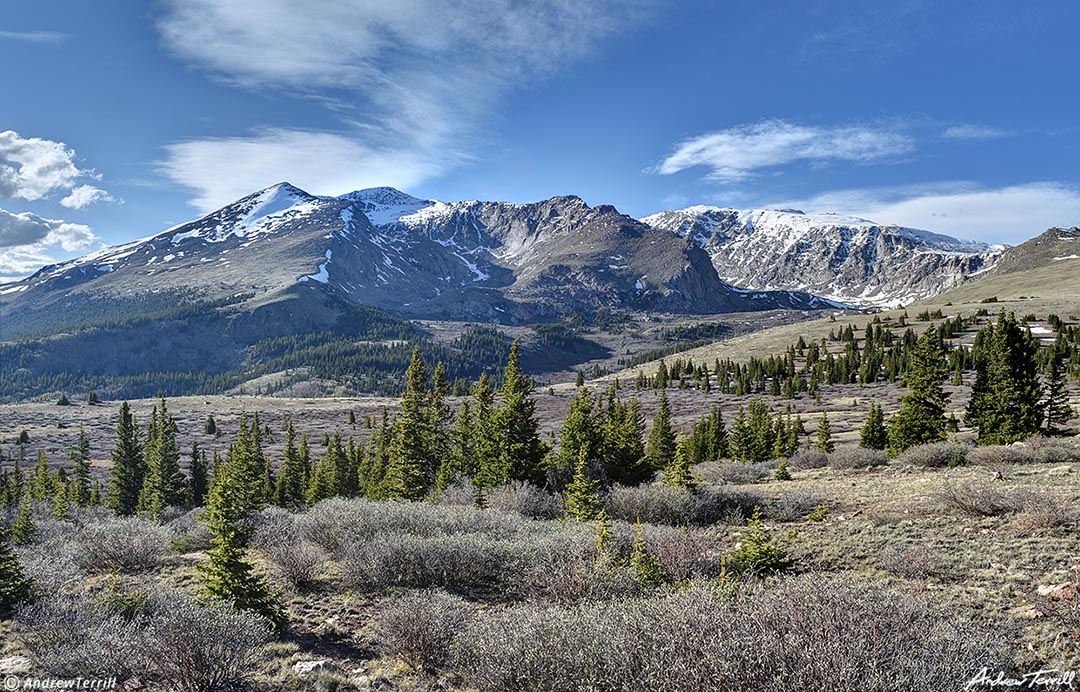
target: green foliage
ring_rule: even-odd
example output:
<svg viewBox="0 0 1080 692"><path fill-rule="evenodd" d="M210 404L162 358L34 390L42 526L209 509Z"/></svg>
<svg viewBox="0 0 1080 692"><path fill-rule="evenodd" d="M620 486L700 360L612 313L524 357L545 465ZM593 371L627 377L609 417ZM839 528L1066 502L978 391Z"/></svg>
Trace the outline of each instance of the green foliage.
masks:
<svg viewBox="0 0 1080 692"><path fill-rule="evenodd" d="M975 361L976 377L966 415L966 423L978 432L978 444L1009 444L1039 432L1043 421L1042 391L1038 377L1038 364L1036 359L1038 344L1016 321L1012 313L1006 315L1002 310L996 324L987 325L978 335L973 351Z"/></svg>
<svg viewBox="0 0 1080 692"><path fill-rule="evenodd" d="M763 524L760 508L756 507L753 514L748 520L748 529L742 537L737 548L729 557L727 564L734 570L738 572L766 575L790 571L794 566L794 561L784 548Z"/></svg>
<svg viewBox="0 0 1080 692"><path fill-rule="evenodd" d="M1047 387L1045 406L1045 426L1047 434L1055 434L1059 432L1061 427L1065 425L1076 416L1076 411L1070 406L1067 376L1067 368L1064 362L1066 352L1063 347L1055 347L1051 353L1046 375Z"/></svg>
<svg viewBox="0 0 1080 692"><path fill-rule="evenodd" d="M154 518L160 518L167 507L182 505L185 499L186 480L180 469L179 460L179 449L176 442L177 427L162 398L159 405L152 412L144 450L146 469L137 507L138 511Z"/></svg>
<svg viewBox="0 0 1080 692"><path fill-rule="evenodd" d="M665 467L661 482L668 486L693 490L698 484L691 472L691 462L687 438L681 435L676 444L675 452L669 464Z"/></svg>
<svg viewBox="0 0 1080 692"><path fill-rule="evenodd" d="M815 435L814 448L821 452L828 453L834 451L835 445L832 439L830 422L826 413L822 413Z"/></svg>
<svg viewBox="0 0 1080 692"><path fill-rule="evenodd" d="M666 392L662 391L659 402L659 408L652 425L645 450L645 457L649 467L655 470L665 469L674 459L676 448L676 436L671 421L671 411Z"/></svg>
<svg viewBox="0 0 1080 692"><path fill-rule="evenodd" d="M18 605L29 601L32 596L32 583L25 575L19 563L18 558L8 542L8 531L0 530L0 617L5 616Z"/></svg>
<svg viewBox="0 0 1080 692"><path fill-rule="evenodd" d="M811 522L823 522L827 516L828 509L825 504L819 504L806 515L806 519Z"/></svg>
<svg viewBox="0 0 1080 692"><path fill-rule="evenodd" d="M597 518L602 506L599 494L599 483L592 475L583 452L577 463L573 477L565 492L564 501L564 514L569 518L582 522L591 521Z"/></svg>
<svg viewBox="0 0 1080 692"><path fill-rule="evenodd" d="M209 471L205 451L199 450L198 440L193 440L190 461L190 481L188 487L188 500L192 506L202 506L209 490Z"/></svg>
<svg viewBox="0 0 1080 692"><path fill-rule="evenodd" d="M31 543L37 533L37 525L33 517L33 506L29 496L25 496L20 504L19 510L10 532L12 542L18 545L25 545Z"/></svg>
<svg viewBox="0 0 1080 692"><path fill-rule="evenodd" d="M146 471L146 466L141 443L139 429L128 404L125 400L120 406L117 427L116 443L112 452L112 464L107 497L105 503L107 507L119 516L129 516L135 514Z"/></svg>
<svg viewBox="0 0 1080 692"><path fill-rule="evenodd" d="M888 430L885 423L882 407L877 402L872 402L866 419L860 431L860 446L869 449L884 450L888 442Z"/></svg>
<svg viewBox="0 0 1080 692"><path fill-rule="evenodd" d="M70 451L68 456L73 465L71 485L71 500L77 507L84 507L90 504L91 489L90 454L89 442L85 432L85 427L81 425L75 448Z"/></svg>
<svg viewBox="0 0 1080 692"><path fill-rule="evenodd" d="M916 445L942 441L946 438L947 422L945 411L949 396L944 392L942 385L948 371L943 345L936 328L931 324L918 340L912 352L906 378L909 393L901 398L901 407L888 426L888 451L891 456L895 456Z"/></svg>
<svg viewBox="0 0 1080 692"><path fill-rule="evenodd" d="M788 459L782 459L777 469L774 473L774 479L780 481L785 481L792 480L792 476L790 472L790 465Z"/></svg>
<svg viewBox="0 0 1080 692"><path fill-rule="evenodd" d="M648 551L640 520L635 523L633 543L627 565L635 580L640 584L647 586L655 586L662 585L670 580L664 572L659 558Z"/></svg>

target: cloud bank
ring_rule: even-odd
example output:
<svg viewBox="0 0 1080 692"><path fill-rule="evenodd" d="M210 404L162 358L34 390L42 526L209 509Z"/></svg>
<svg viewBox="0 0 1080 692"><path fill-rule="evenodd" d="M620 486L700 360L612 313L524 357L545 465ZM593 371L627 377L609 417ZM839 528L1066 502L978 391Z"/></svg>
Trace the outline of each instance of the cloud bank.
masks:
<svg viewBox="0 0 1080 692"><path fill-rule="evenodd" d="M196 191L192 203L205 212L282 178L318 193L342 193L369 184L412 185L443 173L466 160L483 141L481 126L508 90L530 79L545 78L589 54L605 36L633 24L646 14L652 0L540 0L528 3L506 0L473 3L460 0L314 0L302 4L285 0L168 0L157 26L164 45L178 57L228 83L249 89L270 89L324 99L342 121L339 128L312 131L277 122L232 137L194 139L169 145L160 169L166 177Z"/></svg>
<svg viewBox="0 0 1080 692"><path fill-rule="evenodd" d="M66 252L81 252L89 250L98 244L98 239L88 226L40 217L30 212L14 213L0 209L0 282L16 280L54 261L49 252L58 247Z"/></svg>
<svg viewBox="0 0 1080 692"><path fill-rule="evenodd" d="M81 208L95 201L108 201L112 199L106 192L81 181L98 177L92 171L80 169L75 164L76 153L63 143L39 138L24 138L19 133L9 130L0 132L0 198L9 199L18 198L30 201L42 199L57 193L69 193L60 203L70 208Z"/></svg>
<svg viewBox="0 0 1080 692"><path fill-rule="evenodd" d="M893 129L859 125L831 127L803 125L780 120L768 120L757 123L746 124L693 137L678 143L671 154L652 170L666 175L696 167L708 168L707 179L725 182L746 180L768 170L795 163L823 165L836 161L863 163L886 161L907 155L914 150L914 139Z"/></svg>

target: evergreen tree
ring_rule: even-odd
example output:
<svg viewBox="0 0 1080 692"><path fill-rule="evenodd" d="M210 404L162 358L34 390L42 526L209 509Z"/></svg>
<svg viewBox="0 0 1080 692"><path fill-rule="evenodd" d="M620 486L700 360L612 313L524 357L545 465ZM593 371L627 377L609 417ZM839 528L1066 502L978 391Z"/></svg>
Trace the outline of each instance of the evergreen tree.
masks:
<svg viewBox="0 0 1080 692"><path fill-rule="evenodd" d="M8 541L8 531L0 530L0 617L5 617L18 605L29 601L32 596L32 583L25 575L19 563L18 558Z"/></svg>
<svg viewBox="0 0 1080 692"><path fill-rule="evenodd" d="M112 452L112 465L107 496L105 503L108 508L118 515L126 517L135 513L146 470L138 427L128 404L125 400L120 406L115 447Z"/></svg>
<svg viewBox="0 0 1080 692"><path fill-rule="evenodd" d="M435 456L435 430L432 424L431 407L431 394L428 389L428 379L427 368L417 346L413 351L410 365L406 372L406 389L401 400L401 413L392 426L392 442L389 463L384 480L384 492L389 499L419 500L424 497L433 481L437 468Z"/></svg>
<svg viewBox="0 0 1080 692"><path fill-rule="evenodd" d="M66 520L70 518L71 506L68 488L62 488L56 495L53 503L52 516L57 519Z"/></svg>
<svg viewBox="0 0 1080 692"><path fill-rule="evenodd" d="M297 508L306 503L304 470L296 442L295 430L290 420L286 429L284 457L277 479L277 484L275 490L275 504L282 507L291 508Z"/></svg>
<svg viewBox="0 0 1080 692"><path fill-rule="evenodd" d="M1061 427L1068 423L1076 415L1069 402L1069 396L1067 378L1067 370L1064 364L1064 360L1066 353L1064 349L1055 347L1050 357L1047 375L1047 393L1045 405L1046 433L1053 435L1059 432Z"/></svg>
<svg viewBox="0 0 1080 692"><path fill-rule="evenodd" d="M728 436L722 413L718 406L713 406L710 413L707 439L706 456L708 460L718 460L728 457Z"/></svg>
<svg viewBox="0 0 1080 692"><path fill-rule="evenodd" d="M226 600L239 610L250 610L268 618L281 632L287 624L286 614L266 579L255 571L245 554L245 546L250 534L245 521L250 515L250 468L246 467L247 460L238 455L232 455L229 461L216 463L204 518L211 533L213 548L207 552L208 559L197 564L203 593L211 597Z"/></svg>
<svg viewBox="0 0 1080 692"><path fill-rule="evenodd" d="M588 388L581 386L571 401L561 429L559 450L557 455L559 468L572 469L580 458L595 459L600 456L602 439L597 420L594 401Z"/></svg>
<svg viewBox="0 0 1080 692"><path fill-rule="evenodd" d="M674 458L676 449L676 436L671 421L671 411L666 392L662 390L660 398L658 412L654 418L645 449L645 455L648 467L656 471L666 468Z"/></svg>
<svg viewBox="0 0 1080 692"><path fill-rule="evenodd" d="M1006 315L1002 310L995 325L989 325L983 329L973 353L976 370L976 377L966 415L967 424L977 430L979 444L1008 444L1040 432L1043 420L1042 390L1038 378L1038 367L1036 358L1038 343L1017 323L1013 314Z"/></svg>
<svg viewBox="0 0 1080 692"><path fill-rule="evenodd" d="M437 474L435 491L439 493L444 492L455 479L460 477L471 478L477 474L473 435L473 423L468 400L463 398L453 426L449 433L450 448L446 456L441 463Z"/></svg>
<svg viewBox="0 0 1080 692"><path fill-rule="evenodd" d="M41 502L56 495L59 489L57 485L56 478L49 470L47 457L44 450L40 450L37 457L37 461L29 479L28 490L33 501Z"/></svg>
<svg viewBox="0 0 1080 692"><path fill-rule="evenodd" d="M160 399L160 405L153 410L144 448L146 469L137 507L138 511L155 518L160 518L166 507L181 505L184 500L185 478L180 469L179 460L179 451L176 441L176 425L166 406L165 399Z"/></svg>
<svg viewBox="0 0 1080 692"><path fill-rule="evenodd" d="M501 406L496 415L496 424L502 436L500 448L502 460L498 467L506 470L507 479L539 483L543 477L543 460L548 450L538 435L539 424L535 417L535 401L532 397L533 384L521 368L518 341L512 343L503 377L503 383L500 388Z"/></svg>
<svg viewBox="0 0 1080 692"><path fill-rule="evenodd" d="M75 506L84 507L89 505L91 492L90 449L84 426L80 425L80 431L75 448L68 453L73 465L73 471L71 500Z"/></svg>
<svg viewBox="0 0 1080 692"><path fill-rule="evenodd" d="M190 480L188 490L188 498L191 504L197 507L203 505L209 489L209 472L205 451L200 450L197 440L193 440L192 445L190 465Z"/></svg>
<svg viewBox="0 0 1080 692"><path fill-rule="evenodd" d="M564 503L564 512L567 517L580 521L590 521L596 518L602 506L599 495L599 482L593 478L588 467L588 463L583 450L578 460L573 477L565 492Z"/></svg>
<svg viewBox="0 0 1080 692"><path fill-rule="evenodd" d="M24 495L16 519L11 528L11 539L17 545L25 545L32 542L37 532L37 525L33 516L33 505L28 495Z"/></svg>
<svg viewBox="0 0 1080 692"><path fill-rule="evenodd" d="M827 453L834 451L835 444L832 440L830 423L827 414L823 412L816 431L814 447L819 451Z"/></svg>
<svg viewBox="0 0 1080 692"><path fill-rule="evenodd" d="M681 435L676 443L675 452L669 464L665 467L661 482L665 485L693 490L696 486L696 481L691 472L691 465L690 454L688 450L687 437Z"/></svg>
<svg viewBox="0 0 1080 692"><path fill-rule="evenodd" d="M888 441L888 432L885 424L883 411L879 403L873 402L870 406L868 415L860 432L860 446L869 449L884 450Z"/></svg>
<svg viewBox="0 0 1080 692"><path fill-rule="evenodd" d="M906 376L906 384L910 391L901 398L901 408L893 417L888 427L888 452L892 457L916 445L942 441L946 438L947 420L945 413L948 397L942 386L948 371L943 345L936 328L932 324L919 338L912 350Z"/></svg>
<svg viewBox="0 0 1080 692"><path fill-rule="evenodd" d="M613 398L601 431L602 441L601 445L606 474L610 482L626 485L636 485L652 479L654 471L646 460L644 442L644 418L640 411L640 404L635 397L626 405Z"/></svg>

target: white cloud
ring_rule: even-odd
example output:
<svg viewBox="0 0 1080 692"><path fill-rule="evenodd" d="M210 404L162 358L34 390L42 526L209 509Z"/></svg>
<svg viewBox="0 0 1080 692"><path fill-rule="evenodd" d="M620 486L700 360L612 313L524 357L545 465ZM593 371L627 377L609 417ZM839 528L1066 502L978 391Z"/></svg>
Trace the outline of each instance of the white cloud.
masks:
<svg viewBox="0 0 1080 692"><path fill-rule="evenodd" d="M62 202L65 206L79 208L85 205L75 203L112 200L106 192L80 182L85 179L95 177L92 171L80 169L75 164L76 153L63 143L39 138L25 138L11 130L0 132L0 198L19 198L27 200L38 200L57 192L69 192Z"/></svg>
<svg viewBox="0 0 1080 692"><path fill-rule="evenodd" d="M18 279L31 273L43 265L56 261L51 255L58 247L65 252L84 252L98 245L99 241L88 226L40 217L29 212L15 213L0 209L0 282Z"/></svg>
<svg viewBox="0 0 1080 692"><path fill-rule="evenodd" d="M59 32L49 31L32 31L24 32L0 31L0 39L7 39L23 41L35 43L58 43L64 41L68 35Z"/></svg>
<svg viewBox="0 0 1080 692"><path fill-rule="evenodd" d="M1042 182L996 188L985 188L969 182L954 181L930 185L887 188L857 189L828 192L804 200L789 200L769 205L776 207L795 207L808 212L828 211L859 216L879 222L925 229L958 237L994 243L1018 244L1053 226L1080 226L1080 189L1062 183Z"/></svg>
<svg viewBox="0 0 1080 692"><path fill-rule="evenodd" d="M93 203L101 201L108 202L114 201L113 197L103 190L90 185L82 185L72 189L69 195L60 200L60 204L66 207L76 209L80 209Z"/></svg>
<svg viewBox="0 0 1080 692"><path fill-rule="evenodd" d="M692 167L703 166L709 169L708 179L723 181L736 181L751 178L763 171L798 162L821 165L836 161L864 163L894 159L910 153L915 147L910 137L893 129L865 126L820 127L796 124L781 120L767 120L700 135L680 142L672 153L653 170L662 174L672 174Z"/></svg>
<svg viewBox="0 0 1080 692"><path fill-rule="evenodd" d="M547 76L589 53L605 36L634 23L655 0L540 0L528 3L506 0L470 3L459 0L313 0L301 4L290 0L168 0L158 27L164 44L181 58L229 83L250 88L273 88L327 99L348 125L335 131L317 132L282 126L265 127L249 135L191 140L171 145L161 168L167 177L197 191L193 203L205 210L227 198L217 192L219 185L249 192L268 182L286 178L303 187L309 178L312 192L343 192L353 179L378 184L413 184L444 172L470 157L481 135L480 126L507 90L526 79ZM305 151L284 152L283 142L310 142L331 158L319 163ZM240 157L227 167L218 146ZM327 145L335 142L344 150L340 154ZM335 187L317 187L324 179Z"/></svg>
<svg viewBox="0 0 1080 692"><path fill-rule="evenodd" d="M1003 138L1009 136L1011 132L997 128L987 126L968 124L946 128L941 134L944 138L949 139L973 141L984 141Z"/></svg>

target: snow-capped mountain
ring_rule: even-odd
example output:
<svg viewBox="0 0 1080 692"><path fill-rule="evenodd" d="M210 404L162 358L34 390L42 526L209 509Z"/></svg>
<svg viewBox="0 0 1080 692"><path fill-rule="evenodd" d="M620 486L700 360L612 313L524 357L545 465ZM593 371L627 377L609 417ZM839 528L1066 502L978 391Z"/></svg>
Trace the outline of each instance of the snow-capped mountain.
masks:
<svg viewBox="0 0 1080 692"><path fill-rule="evenodd" d="M800 290L841 302L859 305L897 306L933 296L991 268L1006 248L958 239L926 231L877 223L860 218L831 214L806 214L797 210L743 210L706 206L695 206L680 210L664 211L642 218L645 223L686 238L707 252L720 278L736 286L753 290Z"/></svg>
<svg viewBox="0 0 1080 692"><path fill-rule="evenodd" d="M239 301L284 310L279 331L286 334L288 319L312 326L319 320L312 291L348 304L378 308L402 316L516 323L554 317L568 310L606 308L694 313L780 308L828 307L829 303L801 292L747 292L722 282L704 250L675 234L642 223L608 206L591 207L576 196L557 197L532 204L470 201L449 203L418 199L391 188L373 188L335 197L317 197L284 182L253 194L201 218L149 237L45 268L25 280L0 287L0 306L4 311L5 338L34 330L44 309L56 316L68 310L81 320L87 313L123 317L127 309L144 312L157 295L184 301Z"/></svg>

